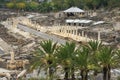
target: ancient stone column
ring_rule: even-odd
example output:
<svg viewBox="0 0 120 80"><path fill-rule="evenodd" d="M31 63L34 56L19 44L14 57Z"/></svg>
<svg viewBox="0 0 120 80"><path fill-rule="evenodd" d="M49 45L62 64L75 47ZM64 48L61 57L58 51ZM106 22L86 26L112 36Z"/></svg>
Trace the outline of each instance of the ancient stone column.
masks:
<svg viewBox="0 0 120 80"><path fill-rule="evenodd" d="M64 36L66 36L67 32L67 28L68 27L64 26L64 31L63 29L64 33Z"/></svg>
<svg viewBox="0 0 120 80"><path fill-rule="evenodd" d="M28 25L31 25L31 20L29 18L28 23Z"/></svg>
<svg viewBox="0 0 120 80"><path fill-rule="evenodd" d="M10 23L10 18L7 18L8 25L10 25L11 21Z"/></svg>
<svg viewBox="0 0 120 80"><path fill-rule="evenodd" d="M61 29L61 33L64 33L64 26L62 26Z"/></svg>
<svg viewBox="0 0 120 80"><path fill-rule="evenodd" d="M78 40L78 30L76 28L76 34L75 32L76 40Z"/></svg>
<svg viewBox="0 0 120 80"><path fill-rule="evenodd" d="M10 52L11 58L11 62L14 62L15 60L15 55L13 51Z"/></svg>
<svg viewBox="0 0 120 80"><path fill-rule="evenodd" d="M39 24L36 24L36 29L38 29Z"/></svg>
<svg viewBox="0 0 120 80"><path fill-rule="evenodd" d="M81 33L79 31L78 35L81 36Z"/></svg>
<svg viewBox="0 0 120 80"><path fill-rule="evenodd" d="M17 22L18 24L17 20L13 19L13 28L16 28L17 26Z"/></svg>
<svg viewBox="0 0 120 80"><path fill-rule="evenodd" d="M100 35L100 31L98 31L98 41L100 41L101 40Z"/></svg>
<svg viewBox="0 0 120 80"><path fill-rule="evenodd" d="M82 37L84 37L84 31L82 31Z"/></svg>
<svg viewBox="0 0 120 80"><path fill-rule="evenodd" d="M73 30L73 33L72 38L75 39L76 39L76 35L74 34L76 34L76 30Z"/></svg>
<svg viewBox="0 0 120 80"><path fill-rule="evenodd" d="M63 31L63 26L61 26L61 33L63 32L62 29Z"/></svg>
<svg viewBox="0 0 120 80"><path fill-rule="evenodd" d="M59 30L59 26L54 26L55 30L54 28L55 33L59 33L60 31Z"/></svg>
<svg viewBox="0 0 120 80"><path fill-rule="evenodd" d="M35 77L36 79L37 75L37 70L34 69L33 72L33 77Z"/></svg>
<svg viewBox="0 0 120 80"><path fill-rule="evenodd" d="M76 33L76 30L73 30L73 35L77 34Z"/></svg>
<svg viewBox="0 0 120 80"><path fill-rule="evenodd" d="M81 34L79 32L78 36L80 37L78 38L80 42L81 38Z"/></svg>
<svg viewBox="0 0 120 80"><path fill-rule="evenodd" d="M88 39L87 34L85 34L85 40L87 43Z"/></svg>
<svg viewBox="0 0 120 80"><path fill-rule="evenodd" d="M69 32L69 26L67 26L67 34L68 38L70 33Z"/></svg>

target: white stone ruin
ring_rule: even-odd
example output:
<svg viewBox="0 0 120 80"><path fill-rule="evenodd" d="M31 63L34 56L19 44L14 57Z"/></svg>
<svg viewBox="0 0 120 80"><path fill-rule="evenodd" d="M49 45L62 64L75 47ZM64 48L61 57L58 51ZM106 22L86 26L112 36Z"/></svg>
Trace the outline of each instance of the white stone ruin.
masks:
<svg viewBox="0 0 120 80"><path fill-rule="evenodd" d="M98 41L101 41L100 32L99 30L98 33Z"/></svg>
<svg viewBox="0 0 120 80"><path fill-rule="evenodd" d="M70 26L54 26L51 28L51 32L54 34L65 37L68 37L74 40L79 41L84 41L88 42L89 41L94 39L91 39L86 35L84 31L83 31L80 33L78 33L78 27ZM100 33L98 33L98 39L100 42Z"/></svg>
<svg viewBox="0 0 120 80"><path fill-rule="evenodd" d="M15 55L13 51L10 52L11 58L10 62L13 63L15 62Z"/></svg>
<svg viewBox="0 0 120 80"><path fill-rule="evenodd" d="M10 19L12 20L12 24L10 28L10 31L14 33L17 33L25 37L26 38L31 38L30 33L26 32L23 31L17 28L17 26L19 22L19 20L14 18Z"/></svg>
<svg viewBox="0 0 120 80"><path fill-rule="evenodd" d="M113 26L114 26L114 30L120 30L120 22L116 22Z"/></svg>

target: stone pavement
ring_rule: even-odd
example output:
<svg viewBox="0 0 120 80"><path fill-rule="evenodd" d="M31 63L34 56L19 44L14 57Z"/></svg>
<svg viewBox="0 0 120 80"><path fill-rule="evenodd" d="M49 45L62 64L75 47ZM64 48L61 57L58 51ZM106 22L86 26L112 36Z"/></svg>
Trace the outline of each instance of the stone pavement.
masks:
<svg viewBox="0 0 120 80"><path fill-rule="evenodd" d="M19 24L16 26L20 29L26 31L24 32L28 32L35 35L47 40L50 40L48 39L55 41L53 42L57 42L61 44L65 44L66 40L58 38L57 36L46 34L48 33L41 32L33 29L21 24Z"/></svg>

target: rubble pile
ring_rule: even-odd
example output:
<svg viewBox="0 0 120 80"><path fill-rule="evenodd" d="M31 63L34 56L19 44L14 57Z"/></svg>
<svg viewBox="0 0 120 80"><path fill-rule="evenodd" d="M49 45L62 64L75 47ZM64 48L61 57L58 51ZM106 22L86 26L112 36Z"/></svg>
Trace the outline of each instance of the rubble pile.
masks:
<svg viewBox="0 0 120 80"><path fill-rule="evenodd" d="M0 36L3 40L9 44L16 45L23 45L27 42L21 39L18 39L9 34L7 29L2 25L0 25Z"/></svg>

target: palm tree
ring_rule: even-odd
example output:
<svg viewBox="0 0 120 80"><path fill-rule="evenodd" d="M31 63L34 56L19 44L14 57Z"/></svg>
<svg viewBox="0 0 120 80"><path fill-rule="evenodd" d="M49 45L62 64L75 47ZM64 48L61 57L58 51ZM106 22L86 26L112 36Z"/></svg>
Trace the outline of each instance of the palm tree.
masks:
<svg viewBox="0 0 120 80"><path fill-rule="evenodd" d="M69 78L70 69L72 72L72 76L70 77L75 78L74 75L74 69L73 65L74 67L73 61L74 63L73 58L73 56L76 51L76 47L75 43L71 43L67 42L66 43L65 45L61 45L57 51L57 55L56 53L58 62L64 69L65 75L64 79L65 77L65 80L68 80Z"/></svg>
<svg viewBox="0 0 120 80"><path fill-rule="evenodd" d="M88 48L89 47L83 46L79 49L78 48L76 55L74 55L75 62L76 66L80 69L81 73L80 71L80 75L82 79L83 80L88 80L88 74L89 68L88 67L90 64L90 57L89 59L90 55L90 52Z"/></svg>
<svg viewBox="0 0 120 80"><path fill-rule="evenodd" d="M99 51L102 46L103 46L102 43L103 42L95 41L89 41L87 45L90 50L92 55L93 55L98 51Z"/></svg>
<svg viewBox="0 0 120 80"><path fill-rule="evenodd" d="M118 57L120 57L120 50L117 50L116 52Z"/></svg>
<svg viewBox="0 0 120 80"><path fill-rule="evenodd" d="M57 43L54 43L50 40L46 41L42 41L40 44L40 46L38 50L37 51L35 58L36 62L32 65L33 68L37 67L38 69L41 65L42 66L45 68L47 68L48 72L48 80L52 80L53 76L53 68L56 69L54 67L56 62L55 57L55 52L57 47Z"/></svg>
<svg viewBox="0 0 120 80"><path fill-rule="evenodd" d="M110 80L111 75L110 72L111 68L115 65L116 65L117 61L115 54L113 50L114 49L108 46L103 46L96 55L96 58L100 67L102 67L103 73L103 80Z"/></svg>
<svg viewBox="0 0 120 80"><path fill-rule="evenodd" d="M95 75L93 76L97 75L97 71L99 70L99 65L96 63L98 63L96 59L96 55L95 57L96 53L98 53L98 52L102 47L102 45L103 47L102 42L98 41L89 41L87 45L85 45L89 48L91 57L90 58L92 59L90 59L92 63L92 65L90 66L93 71L94 69L94 73Z"/></svg>
<svg viewBox="0 0 120 80"><path fill-rule="evenodd" d="M118 64L116 67L119 67L120 66L119 62L120 64L120 50L116 50L116 58L118 61L117 60Z"/></svg>

